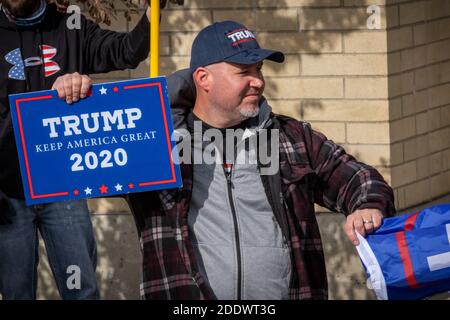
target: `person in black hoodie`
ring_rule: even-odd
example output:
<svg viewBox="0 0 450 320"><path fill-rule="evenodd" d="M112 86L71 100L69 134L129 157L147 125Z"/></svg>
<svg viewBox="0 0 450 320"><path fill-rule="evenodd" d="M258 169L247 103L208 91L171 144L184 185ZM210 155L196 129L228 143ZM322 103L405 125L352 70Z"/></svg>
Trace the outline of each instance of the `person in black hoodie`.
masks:
<svg viewBox="0 0 450 320"><path fill-rule="evenodd" d="M69 14L58 12L56 6L43 0L1 0L0 15L0 202L0 295L5 299L36 299L38 248L37 228L44 239L50 264L62 299L99 299L99 294L95 277L96 261L96 245L87 205L85 200L29 206L25 205L17 152L11 120L8 95L18 93L49 89L57 89L60 97L71 103L85 96L86 88L90 84L82 75L134 68L147 57L149 50L149 9L130 33L121 33L101 29L98 25L81 15L79 28L68 28Z"/></svg>

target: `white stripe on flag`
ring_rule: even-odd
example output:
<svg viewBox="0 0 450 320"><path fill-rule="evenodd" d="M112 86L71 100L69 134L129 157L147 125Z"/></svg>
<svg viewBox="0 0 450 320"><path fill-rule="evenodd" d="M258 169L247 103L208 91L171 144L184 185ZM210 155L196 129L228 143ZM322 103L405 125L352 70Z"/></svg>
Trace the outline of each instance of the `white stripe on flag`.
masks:
<svg viewBox="0 0 450 320"><path fill-rule="evenodd" d="M54 48L50 48L52 49L43 49L42 52L44 55L49 54L54 54L56 53L56 49Z"/></svg>
<svg viewBox="0 0 450 320"><path fill-rule="evenodd" d="M49 66L45 65L45 71L47 72L51 71L60 70L59 66L57 65L53 65Z"/></svg>

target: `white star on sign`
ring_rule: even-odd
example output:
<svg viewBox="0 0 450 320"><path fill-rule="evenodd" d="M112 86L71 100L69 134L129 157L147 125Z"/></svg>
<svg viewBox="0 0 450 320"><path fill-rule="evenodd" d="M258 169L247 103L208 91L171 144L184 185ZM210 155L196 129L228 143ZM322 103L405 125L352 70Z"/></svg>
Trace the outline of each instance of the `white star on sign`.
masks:
<svg viewBox="0 0 450 320"><path fill-rule="evenodd" d="M91 190L88 186L86 189L84 189L85 194L87 195L91 195L92 193L92 188Z"/></svg>
<svg viewBox="0 0 450 320"><path fill-rule="evenodd" d="M107 89L102 86L99 90L100 94L102 95L106 95L107 93Z"/></svg>
<svg viewBox="0 0 450 320"><path fill-rule="evenodd" d="M115 187L116 191L122 191L122 187L124 187L118 183L117 183Z"/></svg>

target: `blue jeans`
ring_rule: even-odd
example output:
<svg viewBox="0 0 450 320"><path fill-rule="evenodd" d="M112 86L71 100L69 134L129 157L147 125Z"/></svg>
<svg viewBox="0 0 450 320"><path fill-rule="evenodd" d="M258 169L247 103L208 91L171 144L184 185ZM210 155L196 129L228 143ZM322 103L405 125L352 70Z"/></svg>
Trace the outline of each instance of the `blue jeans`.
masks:
<svg viewBox="0 0 450 320"><path fill-rule="evenodd" d="M12 224L0 225L0 292L4 299L36 299L37 267L39 261L38 246L38 229L45 243L49 262L60 294L63 299L99 299L95 272L96 266L96 245L86 201L82 200L30 206L26 206L24 201L10 198L10 203L16 215L12 218Z"/></svg>

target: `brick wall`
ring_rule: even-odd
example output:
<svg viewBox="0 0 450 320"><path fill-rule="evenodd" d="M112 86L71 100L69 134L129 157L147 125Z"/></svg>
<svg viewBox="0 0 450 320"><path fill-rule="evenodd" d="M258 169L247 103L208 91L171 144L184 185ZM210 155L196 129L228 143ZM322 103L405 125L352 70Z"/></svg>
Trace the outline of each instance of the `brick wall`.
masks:
<svg viewBox="0 0 450 320"><path fill-rule="evenodd" d="M391 114L390 124L391 158L391 181L396 193L397 207L406 208L449 193L450 189L450 0L440 0L420 1L391 1L390 9L396 11L397 23L387 30L387 45L389 61L389 99L391 107L395 108Z"/></svg>

